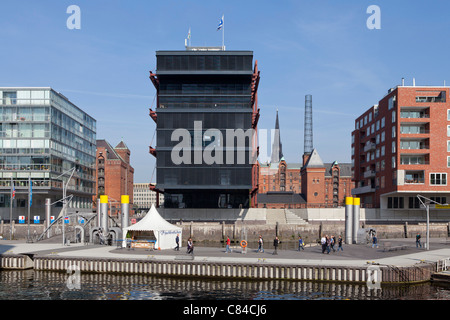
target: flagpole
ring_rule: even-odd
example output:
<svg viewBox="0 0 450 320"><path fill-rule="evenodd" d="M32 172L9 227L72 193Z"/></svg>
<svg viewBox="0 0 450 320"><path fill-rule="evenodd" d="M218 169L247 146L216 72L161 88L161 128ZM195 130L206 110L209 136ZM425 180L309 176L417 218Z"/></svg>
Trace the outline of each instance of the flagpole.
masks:
<svg viewBox="0 0 450 320"><path fill-rule="evenodd" d="M11 181L10 185L11 189L10 200L10 240L12 240L12 213L13 197L13 187L14 189L13 182L13 178L11 175Z"/></svg>
<svg viewBox="0 0 450 320"><path fill-rule="evenodd" d="M30 237L30 205L31 207L30 201L31 197L30 193L31 189L31 174L30 174L28 182L29 182L28 193L28 236L27 241L29 241Z"/></svg>
<svg viewBox="0 0 450 320"><path fill-rule="evenodd" d="M224 39L224 28L225 30L224 23L224 14L222 18L223 24L222 29L223 33L222 40L222 49L225 50Z"/></svg>

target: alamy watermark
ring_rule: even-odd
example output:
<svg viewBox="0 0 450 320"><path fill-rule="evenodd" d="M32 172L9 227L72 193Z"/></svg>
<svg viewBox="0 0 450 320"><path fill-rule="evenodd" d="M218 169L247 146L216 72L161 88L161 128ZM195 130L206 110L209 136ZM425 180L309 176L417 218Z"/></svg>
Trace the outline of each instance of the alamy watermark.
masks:
<svg viewBox="0 0 450 320"><path fill-rule="evenodd" d="M75 5L71 5L67 7L66 13L71 15L67 18L66 25L69 30L77 29L77 30L81 29L81 10L79 6Z"/></svg>
<svg viewBox="0 0 450 320"><path fill-rule="evenodd" d="M381 29L381 10L379 6L377 5L371 5L367 8L366 12L367 14L371 14L368 18L366 22L366 24L367 28L371 30L376 29Z"/></svg>
<svg viewBox="0 0 450 320"><path fill-rule="evenodd" d="M81 289L81 282L80 267L76 265L70 265L67 270L67 274L70 274L66 282L66 285L68 289L73 290L77 290Z"/></svg>
<svg viewBox="0 0 450 320"><path fill-rule="evenodd" d="M187 164L203 164L207 165L222 164L232 165L255 164L258 159L258 147L261 156L267 156L268 152L267 139L269 130L261 129L258 131L252 128L246 130L242 129L221 129L210 128L203 131L203 126L201 121L194 121L194 131L183 128L179 128L172 131L171 136L171 142L178 142L171 150L171 157L172 163L176 165ZM271 130L271 143L273 143L275 134L279 129ZM260 138L258 143L258 134Z"/></svg>

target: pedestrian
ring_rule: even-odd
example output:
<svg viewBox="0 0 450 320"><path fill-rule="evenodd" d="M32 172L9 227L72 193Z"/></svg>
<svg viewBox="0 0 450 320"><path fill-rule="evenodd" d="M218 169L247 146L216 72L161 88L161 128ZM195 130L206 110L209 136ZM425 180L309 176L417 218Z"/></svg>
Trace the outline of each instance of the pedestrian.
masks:
<svg viewBox="0 0 450 320"><path fill-rule="evenodd" d="M326 249L326 237L324 236L322 236L321 241L322 249L322 253L324 253Z"/></svg>
<svg viewBox="0 0 450 320"><path fill-rule="evenodd" d="M301 236L299 236L298 245L298 251L300 251L300 249L304 250L304 243Z"/></svg>
<svg viewBox="0 0 450 320"><path fill-rule="evenodd" d="M420 248L422 248L421 241L420 243L421 235L418 233L417 232L416 239L416 247L417 249L420 245Z"/></svg>
<svg viewBox="0 0 450 320"><path fill-rule="evenodd" d="M334 253L335 252L337 251L334 249L335 242L336 240L334 235L332 235L330 239L331 240L330 242L330 246Z"/></svg>
<svg viewBox="0 0 450 320"><path fill-rule="evenodd" d="M277 249L280 242L278 238L278 236L276 236L274 240L274 243L273 243L275 250L273 253L275 255L277 255Z"/></svg>
<svg viewBox="0 0 450 320"><path fill-rule="evenodd" d="M258 252L262 252L264 253L263 243L263 239L261 234L259 237L258 244Z"/></svg>
<svg viewBox="0 0 450 320"><path fill-rule="evenodd" d="M193 242L191 238L189 238L187 242L187 253L189 254L193 253L193 246L194 248Z"/></svg>
<svg viewBox="0 0 450 320"><path fill-rule="evenodd" d="M338 243L338 247L337 251L339 252L339 250L343 251L343 247L342 246L343 240L340 234L337 241Z"/></svg>
<svg viewBox="0 0 450 320"><path fill-rule="evenodd" d="M178 251L179 251L179 235L178 233L175 239L176 245L175 250Z"/></svg>
<svg viewBox="0 0 450 320"><path fill-rule="evenodd" d="M231 243L229 236L227 236L226 245L226 253L230 252L231 253L230 245Z"/></svg>
<svg viewBox="0 0 450 320"><path fill-rule="evenodd" d="M326 246L327 254L331 253L330 252L331 243L331 239L327 234L326 239Z"/></svg>
<svg viewBox="0 0 450 320"><path fill-rule="evenodd" d="M378 240L376 234L374 234L372 240L372 248L377 247L378 249Z"/></svg>

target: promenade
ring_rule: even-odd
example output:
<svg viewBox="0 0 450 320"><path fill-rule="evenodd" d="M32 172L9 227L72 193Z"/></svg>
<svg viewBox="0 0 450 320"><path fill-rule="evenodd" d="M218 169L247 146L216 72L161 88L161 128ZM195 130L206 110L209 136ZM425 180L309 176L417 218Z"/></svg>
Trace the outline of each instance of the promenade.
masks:
<svg viewBox="0 0 450 320"><path fill-rule="evenodd" d="M27 243L23 241L0 240L0 254L11 254L15 255L28 254L37 257L53 257L84 258L89 259L96 258L137 260L148 259L155 261L190 261L216 263L238 263L251 264L260 263L284 265L338 266L361 267L371 264L388 265L400 267L406 267L421 263L433 263L439 260L450 258L450 245L445 238L430 239L430 251L423 248L416 248L415 239L397 239L381 240L378 248L373 248L369 245L344 245L344 251L321 254L321 246L315 245L311 246L307 245L303 251L296 251L294 243L290 243L288 248L280 250L274 255L274 248L266 245L264 252L256 252L256 248L247 248L246 253L242 253L242 247L232 248L232 253L226 253L223 247L206 247L199 244L195 247L193 256L186 254L186 247L181 247L179 251L169 250L153 250L118 248L114 246L104 246L88 244L71 244L65 246L61 243L51 242ZM385 251L384 246L387 241L393 246L404 245L404 250Z"/></svg>

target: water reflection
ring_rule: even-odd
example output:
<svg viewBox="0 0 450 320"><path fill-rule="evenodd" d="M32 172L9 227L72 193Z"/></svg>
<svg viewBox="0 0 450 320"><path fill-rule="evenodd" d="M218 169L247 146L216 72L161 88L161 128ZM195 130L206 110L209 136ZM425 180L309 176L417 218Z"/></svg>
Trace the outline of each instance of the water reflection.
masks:
<svg viewBox="0 0 450 320"><path fill-rule="evenodd" d="M312 282L280 281L224 281L197 279L168 278L143 275L80 274L80 289L69 289L68 282L70 275L65 273L28 270L26 271L0 271L0 300L175 300L179 299L186 300L229 300L318 300L322 299L331 300L340 300L344 299L359 300L433 299L444 300L450 299L450 287L437 286L427 283L418 285L396 286L383 286L381 290L369 290L366 285L358 285Z"/></svg>

